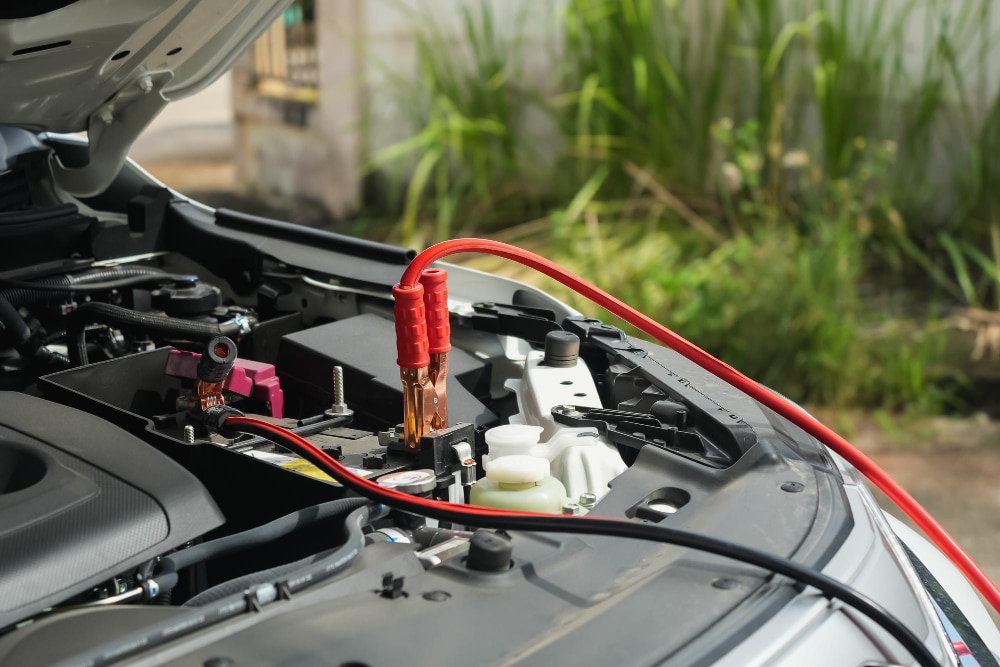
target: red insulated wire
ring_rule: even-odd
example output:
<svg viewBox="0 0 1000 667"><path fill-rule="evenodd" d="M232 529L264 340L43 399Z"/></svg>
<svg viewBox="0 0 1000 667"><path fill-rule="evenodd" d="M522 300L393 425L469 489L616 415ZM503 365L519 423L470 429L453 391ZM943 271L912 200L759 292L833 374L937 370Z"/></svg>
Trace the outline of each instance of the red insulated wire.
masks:
<svg viewBox="0 0 1000 667"><path fill-rule="evenodd" d="M349 488L366 497L385 503L385 499L395 499L407 504L414 504L431 509L444 505L457 512L461 506L425 498L397 491L380 485L354 473L322 449L296 433L275 424L254 418L242 416L231 416L226 419L226 426L240 432L242 426L258 431L266 431L274 434L278 437L291 439L306 453L315 458L320 459L336 473L332 476ZM478 514L503 515L525 515L548 516L552 515L477 506L474 510L470 508L464 512L473 518Z"/></svg>
<svg viewBox="0 0 1000 667"><path fill-rule="evenodd" d="M466 238L438 243L420 253L405 270L400 283L404 288L418 285L421 274L431 263L449 255L468 252L490 254L509 259L539 271L565 285L651 336L704 369L724 380L804 430L850 463L881 490L907 514L967 577L995 610L1000 614L1000 590L972 558L930 513L920 503L873 461L842 437L790 401L753 380L662 325L587 281L546 258L509 244L486 239Z"/></svg>

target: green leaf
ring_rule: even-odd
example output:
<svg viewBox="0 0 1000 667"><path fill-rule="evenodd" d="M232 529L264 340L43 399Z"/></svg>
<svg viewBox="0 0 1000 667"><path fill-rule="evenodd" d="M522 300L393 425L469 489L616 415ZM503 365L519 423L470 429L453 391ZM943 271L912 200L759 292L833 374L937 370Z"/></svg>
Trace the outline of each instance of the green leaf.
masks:
<svg viewBox="0 0 1000 667"><path fill-rule="evenodd" d="M419 204L427 185L434 167L444 154L445 148L438 146L431 149L422 156L415 169L407 190L405 206L401 224L402 235L404 244L411 244L416 234L416 221L419 209Z"/></svg>
<svg viewBox="0 0 1000 667"><path fill-rule="evenodd" d="M566 209L563 218L564 222L567 224L574 222L578 219L597 193L610 173L608 165L602 165L588 180L575 195Z"/></svg>
<svg viewBox="0 0 1000 667"><path fill-rule="evenodd" d="M979 300L969 270L962 252L958 245L952 237L946 233L942 233L939 237L939 240L949 256L959 286L967 304L972 307L979 307Z"/></svg>

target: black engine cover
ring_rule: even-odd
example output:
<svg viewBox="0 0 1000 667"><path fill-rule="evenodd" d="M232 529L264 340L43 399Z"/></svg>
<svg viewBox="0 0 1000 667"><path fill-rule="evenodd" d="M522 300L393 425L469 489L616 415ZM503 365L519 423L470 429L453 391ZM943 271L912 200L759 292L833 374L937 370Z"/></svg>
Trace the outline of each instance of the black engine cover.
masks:
<svg viewBox="0 0 1000 667"><path fill-rule="evenodd" d="M197 537L222 524L225 519L201 483L185 469L134 436L90 414L38 398L5 391L0 394L0 628L16 622L124 572L153 557Z"/></svg>

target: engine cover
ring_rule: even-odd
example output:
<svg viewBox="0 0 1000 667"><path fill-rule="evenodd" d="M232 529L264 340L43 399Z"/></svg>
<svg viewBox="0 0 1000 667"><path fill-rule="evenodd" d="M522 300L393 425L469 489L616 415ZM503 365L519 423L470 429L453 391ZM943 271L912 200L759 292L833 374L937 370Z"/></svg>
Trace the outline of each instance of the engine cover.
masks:
<svg viewBox="0 0 1000 667"><path fill-rule="evenodd" d="M224 522L224 517L200 482L184 468L132 435L88 413L23 394L0 392L0 610L0 629L69 598L211 530Z"/></svg>

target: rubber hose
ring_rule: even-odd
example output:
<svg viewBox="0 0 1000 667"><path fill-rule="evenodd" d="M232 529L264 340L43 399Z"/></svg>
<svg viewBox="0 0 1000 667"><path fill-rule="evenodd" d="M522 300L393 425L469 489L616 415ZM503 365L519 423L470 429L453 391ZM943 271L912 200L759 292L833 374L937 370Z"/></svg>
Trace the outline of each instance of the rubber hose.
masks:
<svg viewBox="0 0 1000 667"><path fill-rule="evenodd" d="M67 274L70 279L70 284L84 284L98 282L103 282L123 278L150 275L167 275L163 270L152 267L140 266L119 266L95 269L82 274Z"/></svg>
<svg viewBox="0 0 1000 667"><path fill-rule="evenodd" d="M196 545L165 557L160 562L160 567L170 570L179 570L201 562L247 549L247 548L273 541L309 525L365 506L369 501L363 498L343 498L305 508L283 516L268 523L245 531Z"/></svg>
<svg viewBox="0 0 1000 667"><path fill-rule="evenodd" d="M167 591L162 593L148 602L149 605L160 606L172 606L172 591Z"/></svg>
<svg viewBox="0 0 1000 667"><path fill-rule="evenodd" d="M95 270L81 274L65 274L47 277L32 282L47 285L80 285L119 279L143 276L166 275L163 271L151 267L137 266L122 266ZM43 290L35 290L25 287L5 287L0 289L0 297L6 298L11 304L18 307L28 305L47 302L53 299L66 297L70 292Z"/></svg>
<svg viewBox="0 0 1000 667"><path fill-rule="evenodd" d="M13 339L16 346L20 346L27 342L31 336L31 331L29 327L14 305L0 293L0 323Z"/></svg>
<svg viewBox="0 0 1000 667"><path fill-rule="evenodd" d="M233 335L232 327L223 327L216 323L211 323L187 320L137 312L127 308L96 302L87 302L79 305L67 318L67 342L71 364L75 366L88 364L88 356L86 347L85 328L87 324L98 323L117 326L123 328L195 340L208 340L217 335Z"/></svg>
<svg viewBox="0 0 1000 667"><path fill-rule="evenodd" d="M51 350L45 347L39 347L34 353L31 360L36 364L41 367L43 373L50 372L54 372L67 369L71 367L71 360L65 355Z"/></svg>
<svg viewBox="0 0 1000 667"><path fill-rule="evenodd" d="M252 573L224 582L206 590L193 597L182 605L186 607L199 607L236 594L240 594L253 586L266 583L270 583L285 578L331 553L329 550L321 554L310 556L301 560Z"/></svg>
<svg viewBox="0 0 1000 667"><path fill-rule="evenodd" d="M176 587L180 576L175 572L167 572L155 579L161 593L152 599L153 600L166 596L167 602L161 602L157 604L169 604L170 594L172 590Z"/></svg>
<svg viewBox="0 0 1000 667"><path fill-rule="evenodd" d="M70 367L70 361L66 356L42 346L33 349L29 343L32 337L32 332L30 327L14 306L2 296L0 296L0 323L9 333L14 340L15 346L19 353L30 357L31 361L42 368L44 372L52 372L65 369ZM3 383L4 388L9 383L14 389L23 386L23 379L19 374L16 381L5 372L3 375L8 382Z"/></svg>
<svg viewBox="0 0 1000 667"><path fill-rule="evenodd" d="M343 544L331 550L302 559L298 561L242 576L205 590L184 603L184 607L201 607L230 596L241 594L252 586L276 582L300 571L322 570L324 577L332 576L353 564L353 558L344 560L344 556L353 552L360 554L365 542L361 528L368 523L368 507L362 507L353 511L345 522L347 530L347 538Z"/></svg>

